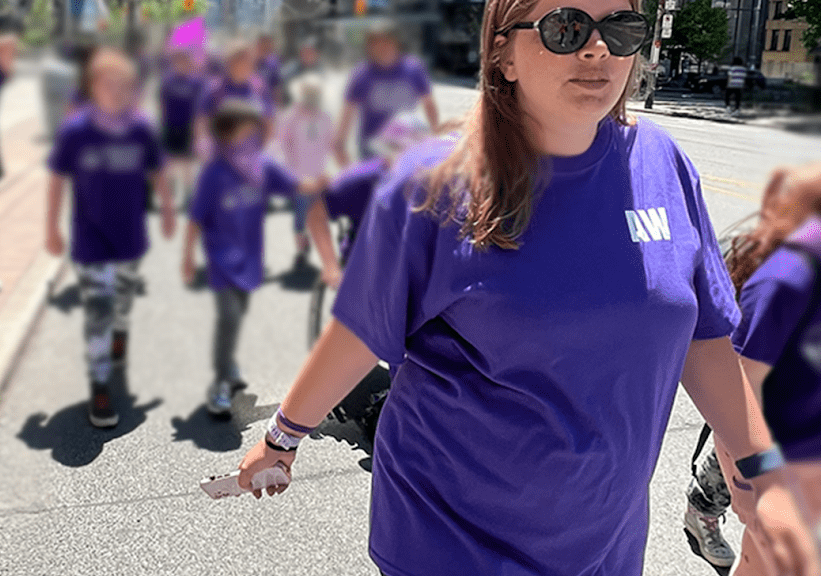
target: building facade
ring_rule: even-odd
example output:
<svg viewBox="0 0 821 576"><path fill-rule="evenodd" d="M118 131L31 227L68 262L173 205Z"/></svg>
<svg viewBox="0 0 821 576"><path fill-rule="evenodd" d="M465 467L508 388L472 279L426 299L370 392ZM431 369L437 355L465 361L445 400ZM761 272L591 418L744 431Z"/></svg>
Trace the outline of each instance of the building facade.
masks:
<svg viewBox="0 0 821 576"><path fill-rule="evenodd" d="M807 23L800 19L788 19L784 17L787 7L787 1L771 1L765 32L765 44L762 59L762 72L767 77L789 79L809 84L814 82L815 76L813 57L802 43L802 36L808 28Z"/></svg>
<svg viewBox="0 0 821 576"><path fill-rule="evenodd" d="M765 31L765 26L767 19L768 4L773 4L767 0L713 0L711 5L715 8L722 8L726 10L728 15L728 29L729 33L728 46L720 63L729 64L736 57L741 57L746 66L758 69L762 67L762 53L764 49Z"/></svg>

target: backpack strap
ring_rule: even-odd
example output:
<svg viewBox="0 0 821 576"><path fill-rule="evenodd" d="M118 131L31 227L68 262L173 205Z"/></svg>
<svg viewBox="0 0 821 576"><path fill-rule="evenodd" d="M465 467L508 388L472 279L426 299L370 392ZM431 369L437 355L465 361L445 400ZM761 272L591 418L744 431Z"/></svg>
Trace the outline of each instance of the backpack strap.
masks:
<svg viewBox="0 0 821 576"><path fill-rule="evenodd" d="M692 475L695 479L697 476L697 467L696 462L704 447L711 432L711 427L706 422L702 429L694 452L691 461L691 469Z"/></svg>

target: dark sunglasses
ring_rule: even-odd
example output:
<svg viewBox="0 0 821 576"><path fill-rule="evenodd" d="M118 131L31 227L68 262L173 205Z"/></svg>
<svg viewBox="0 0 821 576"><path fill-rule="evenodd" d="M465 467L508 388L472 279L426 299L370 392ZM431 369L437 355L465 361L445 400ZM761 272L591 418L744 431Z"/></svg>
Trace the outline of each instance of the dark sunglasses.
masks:
<svg viewBox="0 0 821 576"><path fill-rule="evenodd" d="M575 8L558 8L548 13L536 22L519 22L509 27L501 34L506 35L511 29L535 29L539 31L543 45L553 53L564 55L574 53L586 45L594 30L598 30L612 55L620 57L630 56L638 52L650 37L650 25L645 16L638 12L626 10L614 12L596 23L588 13Z"/></svg>

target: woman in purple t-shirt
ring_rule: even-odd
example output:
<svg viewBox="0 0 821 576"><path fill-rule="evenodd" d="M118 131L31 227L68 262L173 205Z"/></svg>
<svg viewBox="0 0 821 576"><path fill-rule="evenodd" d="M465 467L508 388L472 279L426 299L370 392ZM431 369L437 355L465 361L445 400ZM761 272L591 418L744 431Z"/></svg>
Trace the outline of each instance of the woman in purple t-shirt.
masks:
<svg viewBox="0 0 821 576"><path fill-rule="evenodd" d="M381 571L390 576L488 575L615 576L641 574L648 527L648 491L679 380L735 458L760 458L773 444L729 339L739 314L693 165L671 137L650 122L627 117L625 103L650 27L636 0L491 0L485 5L479 99L460 138L448 137L417 146L398 160L372 200L344 274L329 324L260 441L241 462L239 484L249 490L255 474L281 462L290 471L298 444L380 359L398 367L377 428L374 452L369 552ZM809 535L793 518L783 518L784 529L770 531L787 574L819 574ZM779 472L753 465L747 478L758 496L795 511ZM282 492L286 486L268 486L268 494Z"/></svg>

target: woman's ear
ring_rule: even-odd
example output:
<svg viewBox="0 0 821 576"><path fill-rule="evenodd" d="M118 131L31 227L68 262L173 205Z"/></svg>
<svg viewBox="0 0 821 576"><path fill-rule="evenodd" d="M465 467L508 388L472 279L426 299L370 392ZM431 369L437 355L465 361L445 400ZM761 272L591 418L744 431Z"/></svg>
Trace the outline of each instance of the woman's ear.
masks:
<svg viewBox="0 0 821 576"><path fill-rule="evenodd" d="M508 37L503 35L496 35L494 42L494 48L499 52L499 67L507 81L512 83L518 81L518 76L513 55L513 51Z"/></svg>

